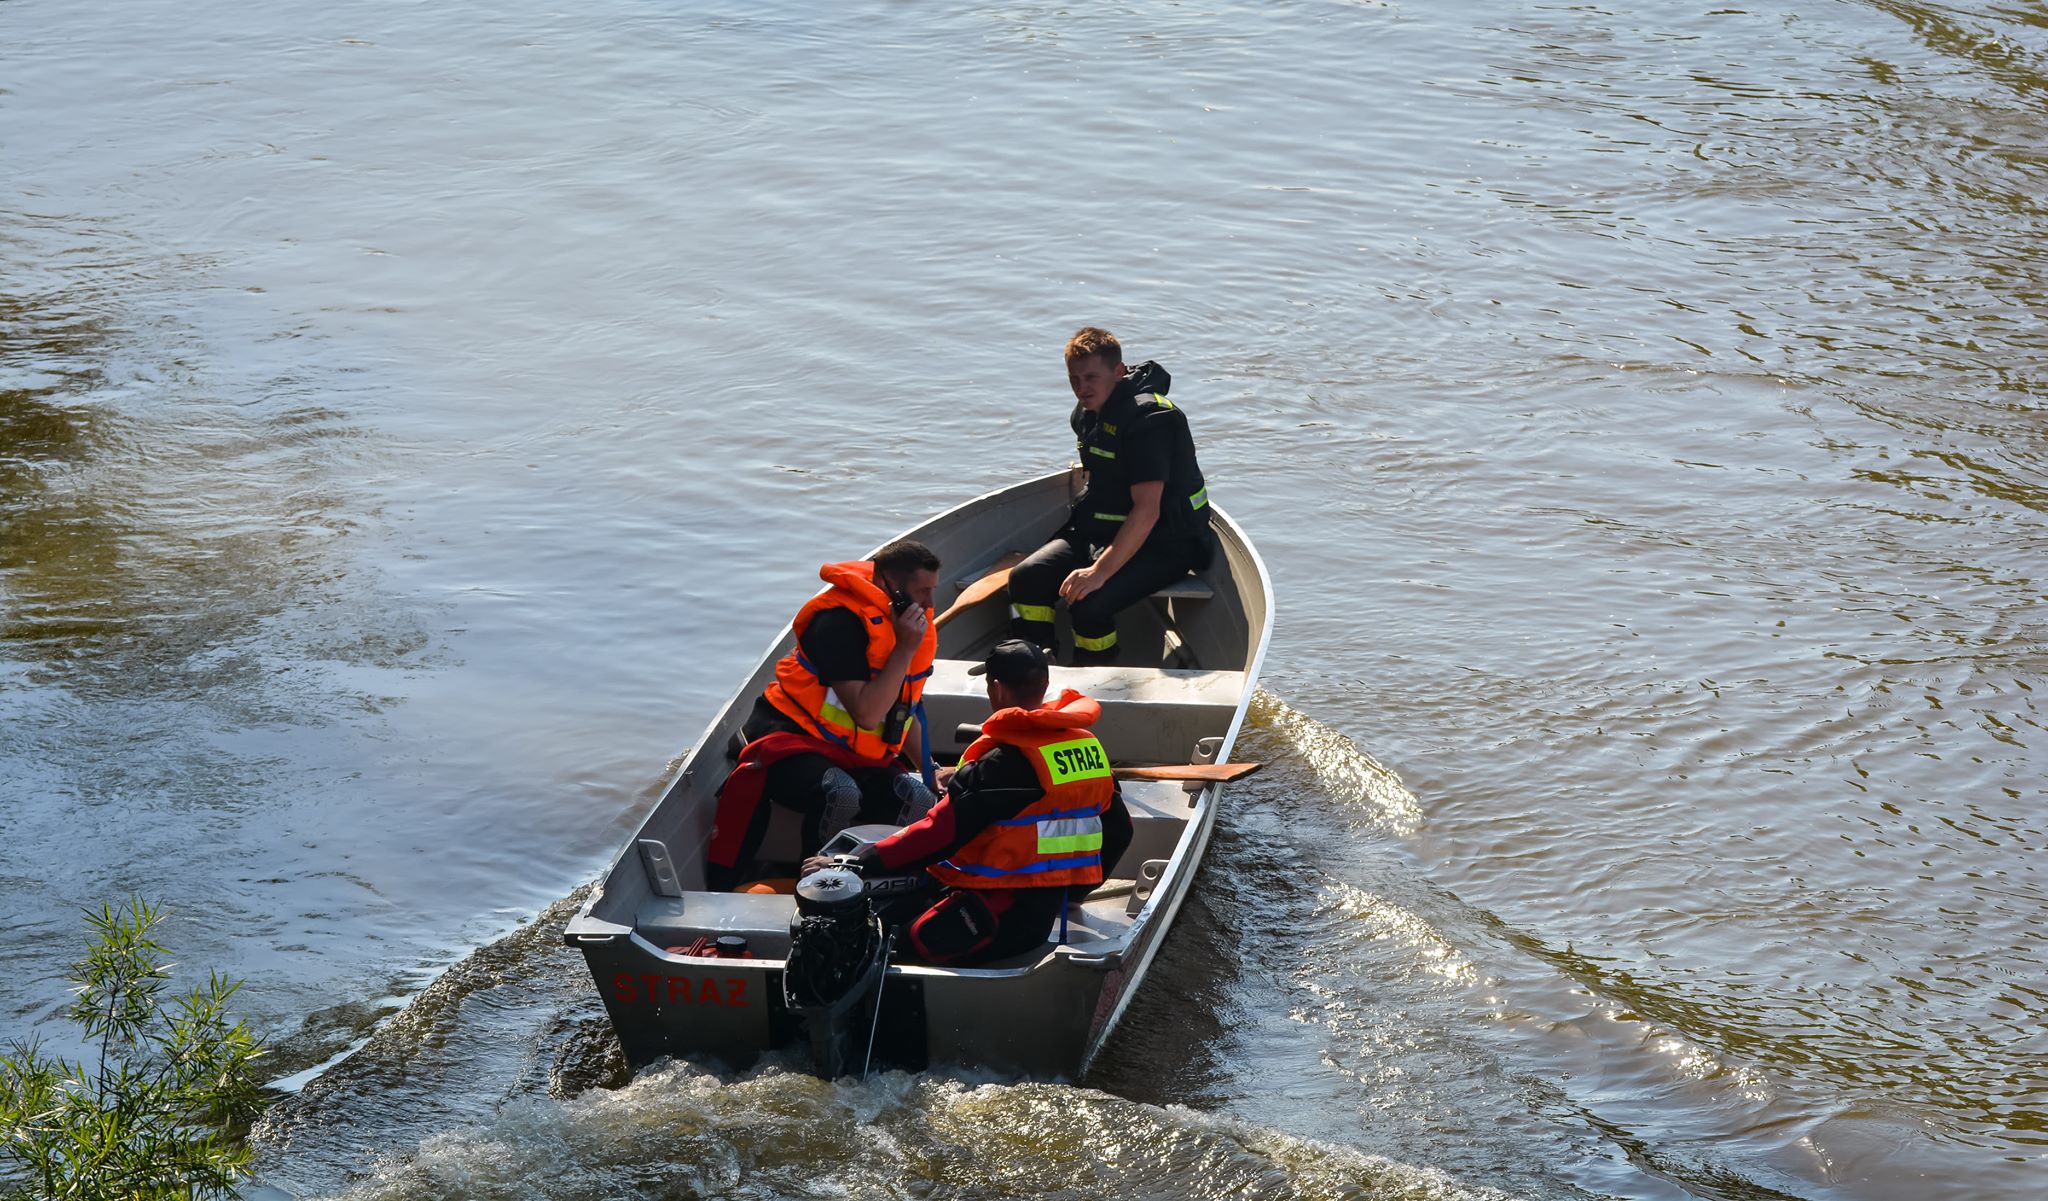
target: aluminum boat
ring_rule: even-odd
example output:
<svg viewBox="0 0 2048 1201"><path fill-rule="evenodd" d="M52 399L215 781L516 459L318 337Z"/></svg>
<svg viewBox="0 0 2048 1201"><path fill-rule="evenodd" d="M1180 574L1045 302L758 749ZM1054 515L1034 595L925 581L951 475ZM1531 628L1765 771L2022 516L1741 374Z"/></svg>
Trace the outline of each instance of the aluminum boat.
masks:
<svg viewBox="0 0 2048 1201"><path fill-rule="evenodd" d="M657 804L562 935L583 955L629 1060L637 1068L670 1055L739 1068L770 1051L789 1048L792 1061L828 1075L885 1067L970 1066L1024 1077L1080 1079L1126 1013L1197 873L1228 784L1123 780L1135 836L1102 885L1068 906L1063 940L1008 960L968 969L907 962L884 945L865 1001L829 1018L786 978L798 898L788 894L707 891L703 866L721 784L735 763L741 725L793 639L786 625L680 765ZM1218 507L1211 520L1219 546L1211 564L1125 611L1118 620L1119 664L1105 667L1052 667L1050 689L1075 688L1103 704L1095 731L1117 766L1227 763L1252 699L1274 607L1265 568L1243 531ZM1012 554L1039 546L1062 526L1083 479L1078 467L980 496L903 533L930 546L944 562L937 602L941 608ZM967 669L1009 631L1009 608L1002 593L945 623L923 701L935 759L951 761L963 736L989 714L984 687ZM778 806L766 842L795 860L799 820ZM840 840L883 837L892 827L860 826ZM805 598L791 595L783 607L793 613ZM849 1030L824 1031L828 1019Z"/></svg>

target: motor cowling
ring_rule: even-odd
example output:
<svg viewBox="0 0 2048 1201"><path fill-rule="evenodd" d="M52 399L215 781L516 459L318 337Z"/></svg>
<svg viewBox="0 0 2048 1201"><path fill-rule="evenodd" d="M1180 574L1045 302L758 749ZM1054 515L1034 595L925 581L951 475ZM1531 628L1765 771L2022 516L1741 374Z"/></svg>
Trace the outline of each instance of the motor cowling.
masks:
<svg viewBox="0 0 2048 1201"><path fill-rule="evenodd" d="M799 1016L808 1035L815 1069L828 1080L865 1069L887 964L887 936L859 872L844 858L799 880L783 983L786 1007Z"/></svg>
<svg viewBox="0 0 2048 1201"><path fill-rule="evenodd" d="M865 982L870 968L879 962L883 935L860 874L849 866L826 867L800 879L796 887L796 912L791 925L791 946L784 975L785 1000L792 1008L807 1009L835 1006Z"/></svg>

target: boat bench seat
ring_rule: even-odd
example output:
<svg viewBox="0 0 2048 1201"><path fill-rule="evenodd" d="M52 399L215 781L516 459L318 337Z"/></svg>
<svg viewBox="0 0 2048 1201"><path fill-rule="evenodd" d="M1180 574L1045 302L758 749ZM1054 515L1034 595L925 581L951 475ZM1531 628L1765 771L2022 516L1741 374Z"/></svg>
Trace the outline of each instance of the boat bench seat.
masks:
<svg viewBox="0 0 2048 1201"><path fill-rule="evenodd" d="M1214 589L1203 574L1190 574L1172 582L1153 592L1150 596L1193 600L1205 600L1214 597ZM952 581L953 592L956 596L990 573L985 566L969 574L961 576Z"/></svg>
<svg viewBox="0 0 2048 1201"><path fill-rule="evenodd" d="M1104 714L1095 731L1114 762L1131 765L1189 763L1199 738L1222 734L1230 725L1246 678L1240 671L1111 666L1084 667L1053 666L1050 675L1051 694L1070 687L1102 703ZM946 748L956 724L979 724L989 713L983 677L967 675L975 660L937 659L923 696L934 734L934 752Z"/></svg>
<svg viewBox="0 0 2048 1201"><path fill-rule="evenodd" d="M1150 594L1154 598L1161 598L1195 600L1206 600L1214 597L1214 589L1201 575L1189 575L1166 585Z"/></svg>
<svg viewBox="0 0 2048 1201"><path fill-rule="evenodd" d="M776 958L786 952L794 898L780 894L690 892L679 898L653 897L644 902L633 923L637 932L656 946L663 948L690 944L699 934L745 936L755 954Z"/></svg>

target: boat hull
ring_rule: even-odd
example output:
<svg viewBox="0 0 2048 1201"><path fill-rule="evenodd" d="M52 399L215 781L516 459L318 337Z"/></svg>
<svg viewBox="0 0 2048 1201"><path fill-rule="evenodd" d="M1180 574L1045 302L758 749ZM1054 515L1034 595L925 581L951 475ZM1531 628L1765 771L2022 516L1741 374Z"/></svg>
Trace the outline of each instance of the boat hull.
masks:
<svg viewBox="0 0 2048 1201"><path fill-rule="evenodd" d="M787 628L682 765L638 834L563 933L582 954L627 1056L635 1066L680 1056L738 1068L776 1051L807 1067L805 1018L785 1001L782 982L793 904L789 897L704 892L701 859L734 732L791 639ZM1137 834L1104 888L1070 909L1067 942L984 968L946 968L903 962L889 964L872 1022L873 1066L913 1069L949 1064L1038 1078L1079 1078L1128 1011L1192 883L1214 827L1225 785L1125 782ZM1253 691L1272 616L1264 567L1239 529L1218 511L1219 563L1202 577L1138 607L1129 619L1141 661L1122 668L1054 668L1054 687L1074 686L1105 703L1098 733L1118 763L1227 760ZM1034 545L1062 522L1079 473L1061 472L974 500L908 533L938 550L957 589L1019 541ZM926 699L931 729L943 732L986 715L985 694L964 669L1008 629L1005 607L988 603L946 627ZM746 939L747 958L691 954L721 934Z"/></svg>

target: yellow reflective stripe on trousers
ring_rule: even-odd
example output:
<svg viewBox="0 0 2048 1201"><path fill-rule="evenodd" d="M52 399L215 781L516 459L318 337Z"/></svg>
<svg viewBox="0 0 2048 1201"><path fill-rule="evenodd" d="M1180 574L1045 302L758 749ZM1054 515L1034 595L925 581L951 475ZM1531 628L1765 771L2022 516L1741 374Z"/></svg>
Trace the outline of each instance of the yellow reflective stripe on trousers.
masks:
<svg viewBox="0 0 2048 1201"><path fill-rule="evenodd" d="M1108 459L1115 459L1117 456L1116 452L1099 447L1091 446L1089 450L1091 454Z"/></svg>
<svg viewBox="0 0 2048 1201"><path fill-rule="evenodd" d="M1114 631L1100 638L1089 638L1075 633L1074 642L1077 650L1096 651L1108 650L1116 646L1117 640L1117 634Z"/></svg>
<svg viewBox="0 0 2048 1201"><path fill-rule="evenodd" d="M1091 514L1095 519L1113 523L1120 523L1126 520L1127 515L1098 512Z"/></svg>
<svg viewBox="0 0 2048 1201"><path fill-rule="evenodd" d="M1040 855L1068 854L1078 852L1099 852L1103 844L1103 833L1100 818L1051 819L1038 822L1038 851Z"/></svg>
<svg viewBox="0 0 2048 1201"><path fill-rule="evenodd" d="M1054 606L1014 603L1011 607L1012 616L1024 621L1052 623L1055 619Z"/></svg>

